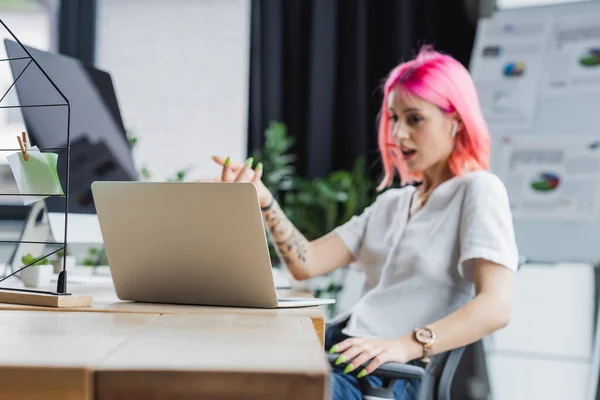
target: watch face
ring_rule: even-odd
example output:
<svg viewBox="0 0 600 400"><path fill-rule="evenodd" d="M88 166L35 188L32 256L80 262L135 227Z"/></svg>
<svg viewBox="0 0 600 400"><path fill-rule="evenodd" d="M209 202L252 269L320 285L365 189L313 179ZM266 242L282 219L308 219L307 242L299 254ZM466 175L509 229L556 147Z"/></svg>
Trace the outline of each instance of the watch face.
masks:
<svg viewBox="0 0 600 400"><path fill-rule="evenodd" d="M419 328L421 329L416 330L416 337L419 342L423 343L428 344L433 342L434 338L433 332L431 330L427 329Z"/></svg>

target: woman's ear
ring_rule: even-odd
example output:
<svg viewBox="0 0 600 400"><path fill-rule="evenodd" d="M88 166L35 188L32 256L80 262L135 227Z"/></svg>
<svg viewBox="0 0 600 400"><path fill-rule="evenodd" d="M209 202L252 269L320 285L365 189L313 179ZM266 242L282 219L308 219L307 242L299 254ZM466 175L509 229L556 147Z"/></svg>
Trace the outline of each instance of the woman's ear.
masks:
<svg viewBox="0 0 600 400"><path fill-rule="evenodd" d="M451 136L454 137L459 133L463 131L464 129L464 123L463 123L461 118L457 116L456 116L454 120L452 122L452 127Z"/></svg>

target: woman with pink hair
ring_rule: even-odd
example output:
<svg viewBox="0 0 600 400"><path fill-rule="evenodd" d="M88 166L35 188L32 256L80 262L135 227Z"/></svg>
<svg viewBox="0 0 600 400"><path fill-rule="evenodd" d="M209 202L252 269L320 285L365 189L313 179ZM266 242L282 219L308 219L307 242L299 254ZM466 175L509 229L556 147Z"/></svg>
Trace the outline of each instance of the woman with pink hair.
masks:
<svg viewBox="0 0 600 400"><path fill-rule="evenodd" d="M386 362L412 363L424 365L439 354L472 343L505 326L509 319L518 254L507 192L499 178L488 170L490 143L489 133L481 112L476 90L467 70L455 59L425 46L415 58L394 68L385 81L379 128L379 145L385 173L379 189L390 187L395 174L399 174L402 188L386 190L362 213L323 237L310 242L292 225L261 181L262 165L253 170L251 159L243 165L231 165L228 159L214 158L223 168L220 181L251 181L256 185L265 222L282 261L296 279L301 280L326 274L338 268L353 264L364 271L365 281L362 297L346 315L341 315L329 324L326 333L326 349L339 355L338 360L331 376L332 399L360 399L359 380L367 380L376 387L382 383L370 373ZM397 399L416 399L418 391L418 381L398 381L394 392Z"/></svg>

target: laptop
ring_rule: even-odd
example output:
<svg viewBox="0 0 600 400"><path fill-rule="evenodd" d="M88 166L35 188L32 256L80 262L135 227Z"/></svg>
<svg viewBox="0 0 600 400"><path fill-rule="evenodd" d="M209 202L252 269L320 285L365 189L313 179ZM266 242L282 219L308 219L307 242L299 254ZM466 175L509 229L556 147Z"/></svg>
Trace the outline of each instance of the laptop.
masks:
<svg viewBox="0 0 600 400"><path fill-rule="evenodd" d="M255 186L251 183L195 182L151 182L95 181L92 185L92 192L109 265L116 293L119 299L142 302L262 308L305 307L335 303L335 299L279 298L275 286L266 235Z"/></svg>

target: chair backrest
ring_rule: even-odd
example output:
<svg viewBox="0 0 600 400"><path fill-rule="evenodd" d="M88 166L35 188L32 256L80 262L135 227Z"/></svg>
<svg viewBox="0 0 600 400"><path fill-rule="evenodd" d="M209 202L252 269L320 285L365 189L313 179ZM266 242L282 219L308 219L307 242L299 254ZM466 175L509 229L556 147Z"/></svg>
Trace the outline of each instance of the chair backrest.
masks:
<svg viewBox="0 0 600 400"><path fill-rule="evenodd" d="M442 371L436 386L437 386L437 400L451 400L451 389L456 371L464 353L465 349L464 346L456 349L451 350L444 363Z"/></svg>

